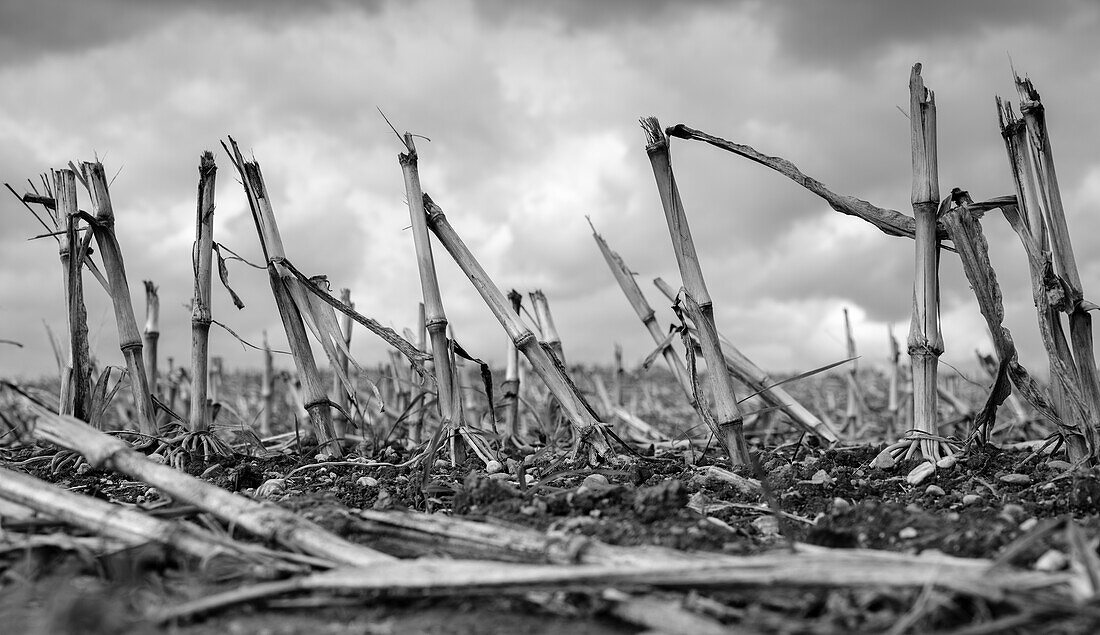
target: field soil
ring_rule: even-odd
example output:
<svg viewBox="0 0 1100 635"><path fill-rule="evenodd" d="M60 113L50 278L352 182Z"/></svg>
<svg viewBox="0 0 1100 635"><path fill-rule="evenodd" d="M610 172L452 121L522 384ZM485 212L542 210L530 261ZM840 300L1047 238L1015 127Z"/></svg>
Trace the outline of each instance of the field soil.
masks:
<svg viewBox="0 0 1100 635"><path fill-rule="evenodd" d="M717 449L680 443L631 444L595 467L572 462L566 448L530 454L513 450L489 468L472 453L456 466L441 458L429 466L408 464L415 450L394 440L365 456L330 462L308 453L239 454L215 460L190 457L183 469L220 487L291 509L348 539L400 557L468 557L443 540L435 544L370 529L363 512L429 512L506 529L525 529L553 536L582 537L617 546L657 546L681 551L741 555L788 551L797 545L986 558L1005 566L1044 571L1070 570L1081 565L1080 545L1097 558L1100 472L1067 464L1063 456L975 443L959 447L958 459L914 485L906 477L920 461L904 460L884 470L871 464L887 443L841 444L828 449L786 427L777 446L774 426L748 434L755 443L757 466L731 471ZM57 521L5 515L1 614L9 633L301 633L619 633L662 632L655 620L627 610L614 592L599 588L508 594L476 592L382 598L362 593L296 593L242 604L158 626L145 620L149 608L175 604L252 583L245 571L212 571L151 545L127 550L91 549L65 542L86 534ZM689 590L667 596L681 607L730 632L952 632L1002 623L994 632L1044 632L1041 608L1029 615L1017 606L938 592L930 588L798 587L778 585L716 590ZM72 462L57 470L55 448L24 445L6 450L2 463L76 492L171 518L187 518L235 536L232 528L123 475ZM1086 632L1097 625L1094 612L1074 608L1049 621L1049 632ZM12 536L55 536L54 540L17 550ZM677 428L685 421L660 422Z"/></svg>

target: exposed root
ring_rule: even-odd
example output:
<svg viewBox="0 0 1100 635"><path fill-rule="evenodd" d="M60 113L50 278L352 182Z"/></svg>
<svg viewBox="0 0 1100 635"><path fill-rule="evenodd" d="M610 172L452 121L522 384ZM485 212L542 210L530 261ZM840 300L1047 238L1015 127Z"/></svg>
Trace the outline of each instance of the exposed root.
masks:
<svg viewBox="0 0 1100 635"><path fill-rule="evenodd" d="M908 460L917 456L933 463L937 463L946 458L955 456L961 449L961 444L952 439L927 433L917 430L909 430L902 439L886 448L879 456L883 456L888 453L894 461Z"/></svg>

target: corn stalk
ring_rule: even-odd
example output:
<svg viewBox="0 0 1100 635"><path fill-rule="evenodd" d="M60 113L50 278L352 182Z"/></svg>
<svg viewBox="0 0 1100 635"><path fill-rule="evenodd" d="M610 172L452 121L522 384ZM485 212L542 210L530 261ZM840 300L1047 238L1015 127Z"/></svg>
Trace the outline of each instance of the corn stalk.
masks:
<svg viewBox="0 0 1100 635"><path fill-rule="evenodd" d="M158 290L152 281L145 280L144 283L146 302L146 321L143 332L144 346L143 350L145 367L151 392L154 395L158 394L158 358L159 320L160 308Z"/></svg>
<svg viewBox="0 0 1100 635"><path fill-rule="evenodd" d="M192 256L192 266L194 281L192 304L191 382L189 428L196 433L208 431L210 426L208 384L209 331L212 322L211 297L214 197L217 167L212 152L206 150L200 158L195 233Z"/></svg>
<svg viewBox="0 0 1100 635"><path fill-rule="evenodd" d="M939 194L935 102L933 92L925 88L921 74L921 63L912 67L909 84L913 184L911 200L916 224L915 242L916 246L913 311L908 342L912 369L914 416L913 426L916 431L933 436L937 435L937 374L939 357L943 351L943 342L940 330L938 265L939 261L939 240L937 236L937 214L939 207ZM938 444L928 439L921 439L921 453L926 458L935 462L940 458Z"/></svg>
<svg viewBox="0 0 1100 635"><path fill-rule="evenodd" d="M654 116L641 121L647 137L647 150L656 181L684 287L677 298L688 316L695 322L704 358L710 371L709 375L716 421L711 430L725 445L732 465L746 465L750 462L747 445L743 432L743 419L734 390L733 378L726 371L726 366L714 319L713 305L708 292L673 173L667 137Z"/></svg>
<svg viewBox="0 0 1100 635"><path fill-rule="evenodd" d="M98 162L83 162L82 167L83 177L87 185L95 215L95 222L92 226L109 285L121 350L126 362L139 430L144 434L156 437L157 431L152 401L142 353L143 344L134 313L121 250L114 231L115 218L103 165Z"/></svg>
<svg viewBox="0 0 1100 635"><path fill-rule="evenodd" d="M554 360L529 329L523 323L505 296L491 279L452 227L440 208L425 194L423 199L429 227L474 286L520 352L524 355L557 401L574 431L574 455L583 448L589 450L589 460L595 460L605 456L610 450L603 427L562 366Z"/></svg>
<svg viewBox="0 0 1100 635"><path fill-rule="evenodd" d="M83 267L81 262L86 256L86 243L77 240L78 207L77 202L76 175L72 169L61 169L53 172L53 179L56 217L59 225L66 230L59 237L59 248L67 312L67 322L69 334L69 360L62 376L60 414L70 414L83 421L90 420L92 376L88 337L87 314L84 298L82 275Z"/></svg>

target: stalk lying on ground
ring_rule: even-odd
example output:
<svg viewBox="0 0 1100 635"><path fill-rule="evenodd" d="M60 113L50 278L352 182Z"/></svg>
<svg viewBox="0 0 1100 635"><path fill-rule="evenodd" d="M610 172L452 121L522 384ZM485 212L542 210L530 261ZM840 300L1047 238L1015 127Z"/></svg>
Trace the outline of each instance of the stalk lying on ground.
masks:
<svg viewBox="0 0 1100 635"><path fill-rule="evenodd" d="M30 508L47 518L55 519L101 536L114 538L130 546L136 546L151 542L167 546L203 563L225 561L224 565L255 574L257 566L279 569L284 573L302 570L301 566L290 566L276 558L260 553L263 549L244 545L187 522L160 519L129 508L89 496L80 495L16 471L0 468L0 498Z"/></svg>
<svg viewBox="0 0 1100 635"><path fill-rule="evenodd" d="M429 227L469 279L521 353L526 357L559 404L571 424L574 434L574 453L586 446L589 451L597 456L589 456L592 461L608 453L610 448L603 432L603 427L561 366L555 363L530 330L524 325L505 296L493 282L448 222L441 209L425 193L424 202Z"/></svg>
<svg viewBox="0 0 1100 635"><path fill-rule="evenodd" d="M217 168L212 152L206 150L200 157L198 190L195 227L195 240L192 253L192 266L194 282L194 291L192 301L191 391L190 395L189 428L194 434L209 431L208 378L209 331L212 322L211 297L214 198Z"/></svg>
<svg viewBox="0 0 1100 635"><path fill-rule="evenodd" d="M734 391L733 381L728 372L722 372L726 367L714 320L713 305L707 289L672 169L668 141L656 118L650 117L642 120L642 126L646 133L648 153L656 181L684 287L678 297L698 329L700 345L708 367L716 421L713 431L726 447L731 462L734 466L749 464L748 448L743 433L743 420Z"/></svg>
<svg viewBox="0 0 1100 635"><path fill-rule="evenodd" d="M121 250L114 231L115 217L102 164L98 162L85 162L82 166L84 180L87 184L95 215L94 233L109 283L121 351L126 361L139 431L152 437L157 434L153 406L142 354L143 344L134 313Z"/></svg>
<svg viewBox="0 0 1100 635"><path fill-rule="evenodd" d="M144 284L146 300L146 321L143 333L144 345L143 352L148 384L153 395L158 395L158 356L159 324L159 314L160 310L158 290L152 281L145 280Z"/></svg>

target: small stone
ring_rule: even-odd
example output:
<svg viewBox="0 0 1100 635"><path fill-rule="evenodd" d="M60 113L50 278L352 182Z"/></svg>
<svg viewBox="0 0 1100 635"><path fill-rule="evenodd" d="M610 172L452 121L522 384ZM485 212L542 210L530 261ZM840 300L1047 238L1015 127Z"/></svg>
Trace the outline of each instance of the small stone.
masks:
<svg viewBox="0 0 1100 635"><path fill-rule="evenodd" d="M1003 475L999 479L1000 481L1008 484L1019 485L1029 485L1031 482L1031 478L1027 475L1019 473L1011 473Z"/></svg>
<svg viewBox="0 0 1100 635"><path fill-rule="evenodd" d="M584 478L581 485L590 489L599 489L609 487L609 480L603 474L593 473L595 474L590 474Z"/></svg>
<svg viewBox="0 0 1100 635"><path fill-rule="evenodd" d="M983 500L982 497L976 494L968 494L963 496L961 503L965 506L967 506L979 503Z"/></svg>
<svg viewBox="0 0 1100 635"><path fill-rule="evenodd" d="M957 459L952 455L941 458L936 464L936 467L947 470L951 469L956 465Z"/></svg>
<svg viewBox="0 0 1100 635"><path fill-rule="evenodd" d="M527 473L525 476L525 481L528 486L532 485L536 483L538 479L533 474Z"/></svg>
<svg viewBox="0 0 1100 635"><path fill-rule="evenodd" d="M501 462L496 460L491 460L486 463L486 472L489 474L494 474L503 471L503 466Z"/></svg>
<svg viewBox="0 0 1100 635"><path fill-rule="evenodd" d="M155 453L148 455L147 459L155 463L163 465L167 463L167 458L163 455L159 453Z"/></svg>
<svg viewBox="0 0 1100 635"><path fill-rule="evenodd" d="M761 516L753 520L751 524L763 537L774 537L779 535L779 525L777 519L773 516L770 515L766 516Z"/></svg>
<svg viewBox="0 0 1100 635"><path fill-rule="evenodd" d="M409 477L402 474L395 477L394 481L399 484L405 484L409 482Z"/></svg>
<svg viewBox="0 0 1100 635"><path fill-rule="evenodd" d="M538 508L532 505L526 505L521 507L519 511L522 514L528 516L535 516L538 512Z"/></svg>
<svg viewBox="0 0 1100 635"><path fill-rule="evenodd" d="M376 478L369 476L361 476L356 481L356 486L363 489L370 488L374 488L378 486L379 482Z"/></svg>
<svg viewBox="0 0 1100 635"><path fill-rule="evenodd" d="M489 474L487 478L498 481L506 481L511 479L513 476L505 472L496 472L498 473Z"/></svg>
<svg viewBox="0 0 1100 635"><path fill-rule="evenodd" d="M201 478L206 479L210 479L215 477L219 475L224 472L224 467L220 464L214 464L204 470L201 475Z"/></svg>
<svg viewBox="0 0 1100 635"><path fill-rule="evenodd" d="M1038 525L1039 521L1036 517L1031 517L1020 523L1019 528L1020 532L1028 532Z"/></svg>
<svg viewBox="0 0 1100 635"><path fill-rule="evenodd" d="M1015 522L1026 514L1025 510L1020 504L1010 503L1003 506L1000 516L1011 522Z"/></svg>
<svg viewBox="0 0 1100 635"><path fill-rule="evenodd" d="M898 536L900 539L907 540L915 538L918 536L918 532L915 528L911 527L905 527L899 531Z"/></svg>
<svg viewBox="0 0 1100 635"><path fill-rule="evenodd" d="M448 460L442 459L437 459L435 462L434 467L438 469L445 469L451 466Z"/></svg>
<svg viewBox="0 0 1100 635"><path fill-rule="evenodd" d="M1039 571L1051 572L1065 569L1068 564L1068 559L1065 554L1057 550L1052 549L1047 551L1038 558L1034 564L1034 568Z"/></svg>
<svg viewBox="0 0 1100 635"><path fill-rule="evenodd" d="M896 465L896 461L888 450L884 448L872 461L870 465L872 468L883 469L888 469L892 468Z"/></svg>
<svg viewBox="0 0 1100 635"><path fill-rule="evenodd" d="M910 485L919 485L936 471L936 466L930 462L925 461L921 463L916 467L907 475L906 480Z"/></svg>
<svg viewBox="0 0 1100 635"><path fill-rule="evenodd" d="M946 492L940 487L934 484L930 484L926 489L924 494L929 495L936 497L944 496Z"/></svg>
<svg viewBox="0 0 1100 635"><path fill-rule="evenodd" d="M75 471L75 475L83 475L91 471L92 467L87 463L82 462L78 466Z"/></svg>
<svg viewBox="0 0 1100 635"><path fill-rule="evenodd" d="M151 487L147 489L144 495L147 500L158 500L161 496L160 492L155 488Z"/></svg>
<svg viewBox="0 0 1100 635"><path fill-rule="evenodd" d="M836 480L824 470L819 470L811 476L810 481L811 483L821 485L832 485Z"/></svg>
<svg viewBox="0 0 1100 635"><path fill-rule="evenodd" d="M833 511L838 514L843 514L851 509L851 505L848 501L843 498L838 497L834 499L832 505Z"/></svg>
<svg viewBox="0 0 1100 635"><path fill-rule="evenodd" d="M1066 471L1072 468L1072 464L1066 461L1060 460L1052 460L1047 462L1047 466L1052 469L1059 471Z"/></svg>
<svg viewBox="0 0 1100 635"><path fill-rule="evenodd" d="M284 493L286 489L286 479L269 479L255 489L255 494L260 497L269 499Z"/></svg>

